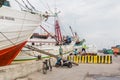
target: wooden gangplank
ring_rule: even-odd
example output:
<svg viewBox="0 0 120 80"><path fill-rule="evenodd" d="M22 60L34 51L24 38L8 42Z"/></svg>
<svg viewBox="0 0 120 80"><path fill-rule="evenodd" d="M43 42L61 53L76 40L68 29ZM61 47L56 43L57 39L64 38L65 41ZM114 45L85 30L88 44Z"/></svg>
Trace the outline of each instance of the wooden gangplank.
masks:
<svg viewBox="0 0 120 80"><path fill-rule="evenodd" d="M57 59L58 57L58 56L51 53L47 52L43 50L41 50L37 48L30 45L25 45L24 47L29 49L43 54L48 55L51 57L53 57ZM78 65L78 63L72 62L73 64Z"/></svg>
<svg viewBox="0 0 120 80"><path fill-rule="evenodd" d="M58 58L58 56L51 53L47 52L43 50L40 50L40 49L30 45L25 45L24 47L29 49L43 54L48 55L51 57Z"/></svg>

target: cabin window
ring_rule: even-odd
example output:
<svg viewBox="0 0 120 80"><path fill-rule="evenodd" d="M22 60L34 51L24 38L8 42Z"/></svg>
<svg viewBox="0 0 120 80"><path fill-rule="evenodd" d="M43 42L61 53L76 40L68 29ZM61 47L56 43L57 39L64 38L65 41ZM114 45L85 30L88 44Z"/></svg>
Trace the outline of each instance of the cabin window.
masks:
<svg viewBox="0 0 120 80"><path fill-rule="evenodd" d="M9 7L10 7L10 2L8 1L4 1L4 4L2 5Z"/></svg>

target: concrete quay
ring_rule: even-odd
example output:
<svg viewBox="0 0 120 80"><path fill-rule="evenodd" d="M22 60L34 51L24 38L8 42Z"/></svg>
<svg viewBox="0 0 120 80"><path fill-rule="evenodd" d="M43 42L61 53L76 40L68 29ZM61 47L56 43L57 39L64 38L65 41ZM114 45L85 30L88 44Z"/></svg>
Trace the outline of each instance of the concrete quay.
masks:
<svg viewBox="0 0 120 80"><path fill-rule="evenodd" d="M78 66L73 66L73 68L62 67L58 68L53 68L53 71L52 72L48 71L49 72L45 75L41 73L43 72L39 71L35 72L20 80L30 80L28 79L35 80L96 80L95 77L110 76L119 76L120 74L120 65L118 64L81 64Z"/></svg>
<svg viewBox="0 0 120 80"><path fill-rule="evenodd" d="M28 62L20 64L10 65L11 66L0 67L0 80L106 80L104 79L96 79L99 77L114 77L118 76L119 78L120 74L120 56L116 57L113 56L113 63L111 64L79 64L79 66L73 65L73 67L72 68L64 67L59 67L57 68L55 67L54 66L52 71L48 71L48 73L47 74L43 74L41 70L42 66L40 65L42 65L42 61L38 61ZM56 63L55 62L55 60L51 61L53 62L52 64ZM120 80L120 78L118 79L119 80ZM115 80L117 80L116 78Z"/></svg>

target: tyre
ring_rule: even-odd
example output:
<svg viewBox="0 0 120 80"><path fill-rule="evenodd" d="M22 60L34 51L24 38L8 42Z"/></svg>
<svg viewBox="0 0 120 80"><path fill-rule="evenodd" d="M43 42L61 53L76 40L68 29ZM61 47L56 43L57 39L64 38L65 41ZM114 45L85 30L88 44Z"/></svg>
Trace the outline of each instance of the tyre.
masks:
<svg viewBox="0 0 120 80"><path fill-rule="evenodd" d="M52 70L51 60L49 58L49 68L51 72Z"/></svg>
<svg viewBox="0 0 120 80"><path fill-rule="evenodd" d="M43 74L47 74L47 67L44 63L43 65L43 69L42 70Z"/></svg>
<svg viewBox="0 0 120 80"><path fill-rule="evenodd" d="M68 68L72 68L72 63L70 61L68 64Z"/></svg>
<svg viewBox="0 0 120 80"><path fill-rule="evenodd" d="M47 69L45 68L43 68L43 74L47 74Z"/></svg>
<svg viewBox="0 0 120 80"><path fill-rule="evenodd" d="M55 67L59 67L61 65L55 64Z"/></svg>

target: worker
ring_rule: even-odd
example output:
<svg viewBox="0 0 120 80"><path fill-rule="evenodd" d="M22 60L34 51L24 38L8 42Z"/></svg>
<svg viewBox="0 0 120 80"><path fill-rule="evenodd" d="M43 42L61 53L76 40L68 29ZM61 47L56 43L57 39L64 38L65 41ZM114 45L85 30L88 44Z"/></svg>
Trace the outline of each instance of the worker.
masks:
<svg viewBox="0 0 120 80"><path fill-rule="evenodd" d="M78 53L78 49L75 49L74 51L74 55L77 55Z"/></svg>
<svg viewBox="0 0 120 80"><path fill-rule="evenodd" d="M57 67L62 66L62 59L63 58L59 57L58 56L57 61L55 65Z"/></svg>
<svg viewBox="0 0 120 80"><path fill-rule="evenodd" d="M63 54L63 50L61 46L61 44L59 50L59 55L62 56Z"/></svg>
<svg viewBox="0 0 120 80"><path fill-rule="evenodd" d="M85 44L83 45L82 46L82 52L86 53L86 48L87 48Z"/></svg>

